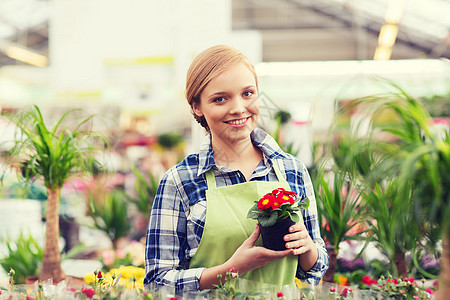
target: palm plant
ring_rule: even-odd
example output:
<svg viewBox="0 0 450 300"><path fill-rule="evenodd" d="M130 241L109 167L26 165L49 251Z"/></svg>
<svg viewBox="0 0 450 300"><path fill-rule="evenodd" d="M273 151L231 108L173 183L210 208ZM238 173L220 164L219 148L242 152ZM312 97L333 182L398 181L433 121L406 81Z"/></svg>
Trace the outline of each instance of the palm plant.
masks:
<svg viewBox="0 0 450 300"><path fill-rule="evenodd" d="M414 220L409 202L399 195L397 179L386 182L376 183L374 187L363 192L362 197L365 203L363 212L367 219L370 234L365 238L366 244L374 242L379 249L386 255L391 263L391 270L386 270L395 277L401 276L407 278L408 272L405 254L409 251L414 252L418 244L417 239L417 225Z"/></svg>
<svg viewBox="0 0 450 300"><path fill-rule="evenodd" d="M105 144L105 140L97 133L92 130L92 115L85 118L69 118L77 110L68 110L50 129L46 126L44 119L38 106L34 105L33 107L17 115L11 115L10 118L18 128L14 145L9 152L10 165L18 169L28 182L37 179L42 179L47 189L46 234L42 265L39 280L45 280L51 278L57 282L63 280L66 276L61 267L61 258L58 244L59 234L59 204L62 187L69 177L90 172L97 153Z"/></svg>
<svg viewBox="0 0 450 300"><path fill-rule="evenodd" d="M329 185L321 172L315 182L318 215L320 220L326 220L322 223L321 232L323 235L332 246L327 250L330 258L330 266L323 280L332 282L333 280L337 262L337 257L339 250L339 246L341 242L352 238L348 233L358 224L361 217L359 206L359 194L353 194L355 186L349 182L344 173L335 172L332 181L332 186Z"/></svg>
<svg viewBox="0 0 450 300"><path fill-rule="evenodd" d="M361 98L354 101L352 107L364 111L370 116L372 121L383 112L387 110L394 112L395 120L376 127L372 127L370 132L388 134L396 139L396 143L388 143L378 140L374 140L378 153L385 158L372 171L378 176L389 176L397 179L399 198L406 202L406 206L413 215L419 229L420 237L425 239L438 229L443 236L443 251L442 255L439 294L442 299L450 290L450 136L448 131L443 139L431 129L431 119L429 114L419 101L409 95L399 87L391 83L395 89L394 93Z"/></svg>

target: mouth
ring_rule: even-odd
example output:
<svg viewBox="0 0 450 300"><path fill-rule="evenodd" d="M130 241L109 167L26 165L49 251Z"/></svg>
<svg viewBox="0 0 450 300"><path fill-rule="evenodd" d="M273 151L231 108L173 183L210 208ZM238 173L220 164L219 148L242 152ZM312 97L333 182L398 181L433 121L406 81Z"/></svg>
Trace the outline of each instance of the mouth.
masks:
<svg viewBox="0 0 450 300"><path fill-rule="evenodd" d="M245 117L247 118L236 119L227 121L223 121L226 123L231 125L236 126L244 125L251 117Z"/></svg>

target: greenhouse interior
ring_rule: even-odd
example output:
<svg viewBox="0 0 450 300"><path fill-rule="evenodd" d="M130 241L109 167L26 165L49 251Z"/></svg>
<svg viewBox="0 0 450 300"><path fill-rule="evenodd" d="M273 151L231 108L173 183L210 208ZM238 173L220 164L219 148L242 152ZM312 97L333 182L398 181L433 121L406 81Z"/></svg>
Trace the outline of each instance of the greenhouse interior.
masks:
<svg viewBox="0 0 450 300"><path fill-rule="evenodd" d="M220 0L166 1L144 0L1 0L0 13L0 299L441 299L450 299L450 47L450 0ZM281 250L272 250L265 241L277 234L268 230L288 219L292 223L277 235L281 240Z"/></svg>

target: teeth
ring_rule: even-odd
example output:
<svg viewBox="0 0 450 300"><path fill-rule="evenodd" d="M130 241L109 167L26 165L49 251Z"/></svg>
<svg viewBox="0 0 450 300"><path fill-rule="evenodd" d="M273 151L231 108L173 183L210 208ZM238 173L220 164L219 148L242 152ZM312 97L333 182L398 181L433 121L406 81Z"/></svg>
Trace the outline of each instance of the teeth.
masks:
<svg viewBox="0 0 450 300"><path fill-rule="evenodd" d="M240 119L242 120L231 121L227 122L230 124L237 125L245 123L245 121L248 119Z"/></svg>

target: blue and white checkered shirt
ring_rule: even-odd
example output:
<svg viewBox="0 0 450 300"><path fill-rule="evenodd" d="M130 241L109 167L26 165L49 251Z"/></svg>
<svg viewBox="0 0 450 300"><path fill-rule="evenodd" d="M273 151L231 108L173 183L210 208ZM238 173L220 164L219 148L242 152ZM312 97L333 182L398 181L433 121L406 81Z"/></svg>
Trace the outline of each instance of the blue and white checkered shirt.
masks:
<svg viewBox="0 0 450 300"><path fill-rule="evenodd" d="M197 251L204 229L207 203L205 193L207 185L204 173L215 167L216 183L219 187L245 182L245 178L239 170L232 170L215 164L210 139L208 134L206 141L200 148L199 154L191 154L178 164L167 171L161 181L154 202L147 233L147 241L145 257L145 275L144 284L168 285L174 287L177 292L191 290L197 291L199 287L199 281L204 268L188 268L190 260ZM314 193L312 183L306 167L299 159L282 151L274 139L261 129L257 128L251 133L252 142L263 152L263 159L253 173L250 180L267 181L278 181L272 166L274 158L281 160L280 168L291 188L295 192L302 198L309 197L310 205L308 209L302 211L304 222L310 236L318 248L319 256L315 265L307 273L298 266L297 277L301 280L306 280L310 283L317 284L328 268L329 261L324 242L320 235L319 223Z"/></svg>

